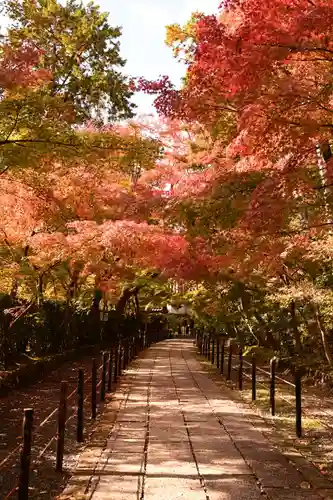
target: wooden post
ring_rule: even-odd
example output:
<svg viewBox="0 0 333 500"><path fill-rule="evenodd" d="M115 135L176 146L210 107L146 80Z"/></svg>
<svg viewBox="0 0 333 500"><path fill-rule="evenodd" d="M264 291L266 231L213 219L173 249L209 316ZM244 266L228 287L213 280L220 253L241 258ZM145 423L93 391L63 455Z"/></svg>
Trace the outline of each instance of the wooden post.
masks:
<svg viewBox="0 0 333 500"><path fill-rule="evenodd" d="M95 357L92 361L92 375L91 379L92 383L91 400L91 418L95 420L97 413L97 369L96 360Z"/></svg>
<svg viewBox="0 0 333 500"><path fill-rule="evenodd" d="M224 371L224 366L225 348L225 339L223 339L222 342L221 350L221 354L220 371L221 375L223 375Z"/></svg>
<svg viewBox="0 0 333 500"><path fill-rule="evenodd" d="M213 338L212 343L212 349L211 362L214 366L215 358L215 341Z"/></svg>
<svg viewBox="0 0 333 500"><path fill-rule="evenodd" d="M128 349L129 345L128 340L127 338L124 342L124 346L123 363L123 371L126 370L126 369L128 365Z"/></svg>
<svg viewBox="0 0 333 500"><path fill-rule="evenodd" d="M83 442L83 438L84 416L84 373L82 369L79 369L78 376L77 399L77 442Z"/></svg>
<svg viewBox="0 0 333 500"><path fill-rule="evenodd" d="M62 380L60 388L60 397L58 413L58 433L57 438L56 461L56 471L62 472L63 460L64 453L65 431L66 418L67 408L67 382L63 381Z"/></svg>
<svg viewBox="0 0 333 500"><path fill-rule="evenodd" d="M220 362L220 339L218 339L216 343L216 364L217 368L219 368Z"/></svg>
<svg viewBox="0 0 333 500"><path fill-rule="evenodd" d="M140 351L140 339L137 334L135 337L135 357L137 357Z"/></svg>
<svg viewBox="0 0 333 500"><path fill-rule="evenodd" d="M243 387L243 352L241 346L239 349L239 363L238 378L238 382L239 390L242 391Z"/></svg>
<svg viewBox="0 0 333 500"><path fill-rule="evenodd" d="M106 352L104 352L102 358L102 366L101 381L100 396L100 400L103 401L105 400L106 379L107 365L107 356Z"/></svg>
<svg viewBox="0 0 333 500"><path fill-rule="evenodd" d="M252 376L252 401L255 401L256 399L256 357L254 351L252 354Z"/></svg>
<svg viewBox="0 0 333 500"><path fill-rule="evenodd" d="M233 351L232 347L232 343L230 340L229 348L228 359L227 376L227 380L231 380L232 361L232 351Z"/></svg>
<svg viewBox="0 0 333 500"><path fill-rule="evenodd" d="M119 345L119 349L118 366L118 376L121 376L122 370L122 362L123 352L123 348L122 341Z"/></svg>
<svg viewBox="0 0 333 500"><path fill-rule="evenodd" d="M272 358L270 362L270 397L271 415L274 416L275 414L275 380L276 362L276 358Z"/></svg>
<svg viewBox="0 0 333 500"><path fill-rule="evenodd" d="M135 357L135 337L133 336L131 336L130 345L130 363Z"/></svg>
<svg viewBox="0 0 333 500"><path fill-rule="evenodd" d="M24 410L23 429L23 445L21 453L20 462L20 476L19 481L18 500L27 500L29 495L29 476L30 470L31 452L32 438L33 416L33 409L29 408Z"/></svg>
<svg viewBox="0 0 333 500"><path fill-rule="evenodd" d="M128 362L129 364L132 360L132 356L133 350L132 345L133 347L133 340L132 335L129 339L128 357Z"/></svg>
<svg viewBox="0 0 333 500"><path fill-rule="evenodd" d="M295 375L295 388L296 406L295 411L296 409L296 434L298 438L302 438L302 416L301 395L301 373L299 369L300 368L296 368Z"/></svg>
<svg viewBox="0 0 333 500"><path fill-rule="evenodd" d="M117 343L114 350L114 375L113 379L115 383L117 382L118 370L119 352L119 344Z"/></svg>
<svg viewBox="0 0 333 500"><path fill-rule="evenodd" d="M131 338L130 336L128 340L127 355L127 367L130 364L131 360Z"/></svg>
<svg viewBox="0 0 333 500"><path fill-rule="evenodd" d="M109 352L108 370L108 380L107 389L109 393L112 389L112 351Z"/></svg>

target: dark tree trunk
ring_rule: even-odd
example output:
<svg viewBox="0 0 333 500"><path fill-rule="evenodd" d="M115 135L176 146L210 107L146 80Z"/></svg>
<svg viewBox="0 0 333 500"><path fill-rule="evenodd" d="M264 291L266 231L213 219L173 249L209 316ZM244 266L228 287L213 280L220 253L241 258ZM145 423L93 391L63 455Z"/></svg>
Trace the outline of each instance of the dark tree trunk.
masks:
<svg viewBox="0 0 333 500"><path fill-rule="evenodd" d="M278 350L279 346L279 344L272 334L271 330L268 328L258 312L255 312L254 314L259 324L259 332L261 340L262 341L264 346L267 347L271 348L275 350Z"/></svg>
<svg viewBox="0 0 333 500"><path fill-rule="evenodd" d="M133 287L131 288L125 288L122 293L120 297L116 306L116 313L119 315L123 315L125 310L126 305L129 300L132 296L137 296L139 289L138 287Z"/></svg>
<svg viewBox="0 0 333 500"><path fill-rule="evenodd" d="M327 334L325 326L321 316L320 311L317 305L315 305L315 313L317 326L320 333L323 347L325 356L327 361L331 366L332 364L332 354L327 338Z"/></svg>
<svg viewBox="0 0 333 500"><path fill-rule="evenodd" d="M301 354L301 349L302 349L300 332L298 327L298 323L296 315L296 305L294 300L292 300L290 304L291 324L292 330L294 335L295 349L297 355Z"/></svg>

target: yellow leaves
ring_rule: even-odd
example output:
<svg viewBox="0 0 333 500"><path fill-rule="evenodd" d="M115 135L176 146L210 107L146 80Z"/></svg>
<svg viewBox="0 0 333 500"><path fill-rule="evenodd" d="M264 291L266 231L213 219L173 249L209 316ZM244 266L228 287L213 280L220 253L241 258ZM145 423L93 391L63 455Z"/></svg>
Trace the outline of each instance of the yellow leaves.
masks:
<svg viewBox="0 0 333 500"><path fill-rule="evenodd" d="M173 48L174 56L177 57L179 56L181 51L184 51L185 57L189 57L189 53L188 49L196 38L196 24L198 19L202 15L199 13L194 13L189 21L183 26L175 23L167 26L166 29L166 37L165 41L166 45Z"/></svg>
<svg viewBox="0 0 333 500"><path fill-rule="evenodd" d="M182 27L178 24L171 24L173 25L168 25L166 28L166 37L165 41L166 45L171 46L176 42L184 42L188 35Z"/></svg>

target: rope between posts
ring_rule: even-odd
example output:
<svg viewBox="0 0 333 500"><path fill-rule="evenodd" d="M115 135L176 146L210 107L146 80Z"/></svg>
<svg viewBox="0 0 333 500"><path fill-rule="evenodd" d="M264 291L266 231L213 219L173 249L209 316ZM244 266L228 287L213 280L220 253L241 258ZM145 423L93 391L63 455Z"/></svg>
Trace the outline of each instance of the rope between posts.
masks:
<svg viewBox="0 0 333 500"><path fill-rule="evenodd" d="M58 433L56 433L49 441L44 448L40 453L36 459L31 462L35 465L40 460L56 438L58 437ZM16 484L14 488L9 492L5 498L5 500L8 500L18 489L18 484ZM75 413L74 413L66 420L65 425L72 419L75 417ZM75 389L66 399L67 402L73 395L76 391L78 389ZM84 402L86 402L91 395L92 391L85 397ZM96 386L97 389L100 385L102 381L100 380ZM98 369L97 371L99 371L103 366L103 362ZM17 451L17 449L22 447L21 443L15 450ZM87 382L89 382L90 381L92 377L88 377ZM42 426L40 425L39 424L38 428ZM54 410L52 413L54 414Z"/></svg>
<svg viewBox="0 0 333 500"><path fill-rule="evenodd" d="M0 470L2 470L4 466L11 458L13 456L22 448L22 444L21 443L15 447L0 463ZM57 407L37 426L36 430L37 430L42 427L58 412L59 408ZM76 388L67 396L66 401L69 401L70 397L71 399L75 393L76 393L77 389ZM101 364L98 369L99 372L103 366L103 364ZM91 380L91 376L85 381L88 382Z"/></svg>

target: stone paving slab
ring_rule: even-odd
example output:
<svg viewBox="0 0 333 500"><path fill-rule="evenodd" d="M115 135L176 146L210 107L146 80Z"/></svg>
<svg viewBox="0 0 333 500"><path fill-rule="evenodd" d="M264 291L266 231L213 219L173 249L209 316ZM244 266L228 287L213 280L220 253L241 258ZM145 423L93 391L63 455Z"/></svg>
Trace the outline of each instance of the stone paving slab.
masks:
<svg viewBox="0 0 333 500"><path fill-rule="evenodd" d="M162 477L160 478L152 478L148 477L146 483L144 500L206 500L206 495L198 480L191 479Z"/></svg>
<svg viewBox="0 0 333 500"><path fill-rule="evenodd" d="M228 391L222 388L205 372L196 356L192 341L184 340L168 340L154 346L142 353L123 376L115 394L108 398L105 412L90 443L86 447L67 487L59 499L66 500L174 500L178 499L195 500L312 500L333 499L333 483L318 480L309 463L306 477L283 455L274 449L260 429L261 420L256 417L252 419L252 409L228 397ZM317 479L311 483L312 476Z"/></svg>
<svg viewBox="0 0 333 500"><path fill-rule="evenodd" d="M237 478L231 477L224 479L207 480L206 483L207 493L210 500L262 500L265 498L262 494L255 479L246 477L245 478L235 477Z"/></svg>

